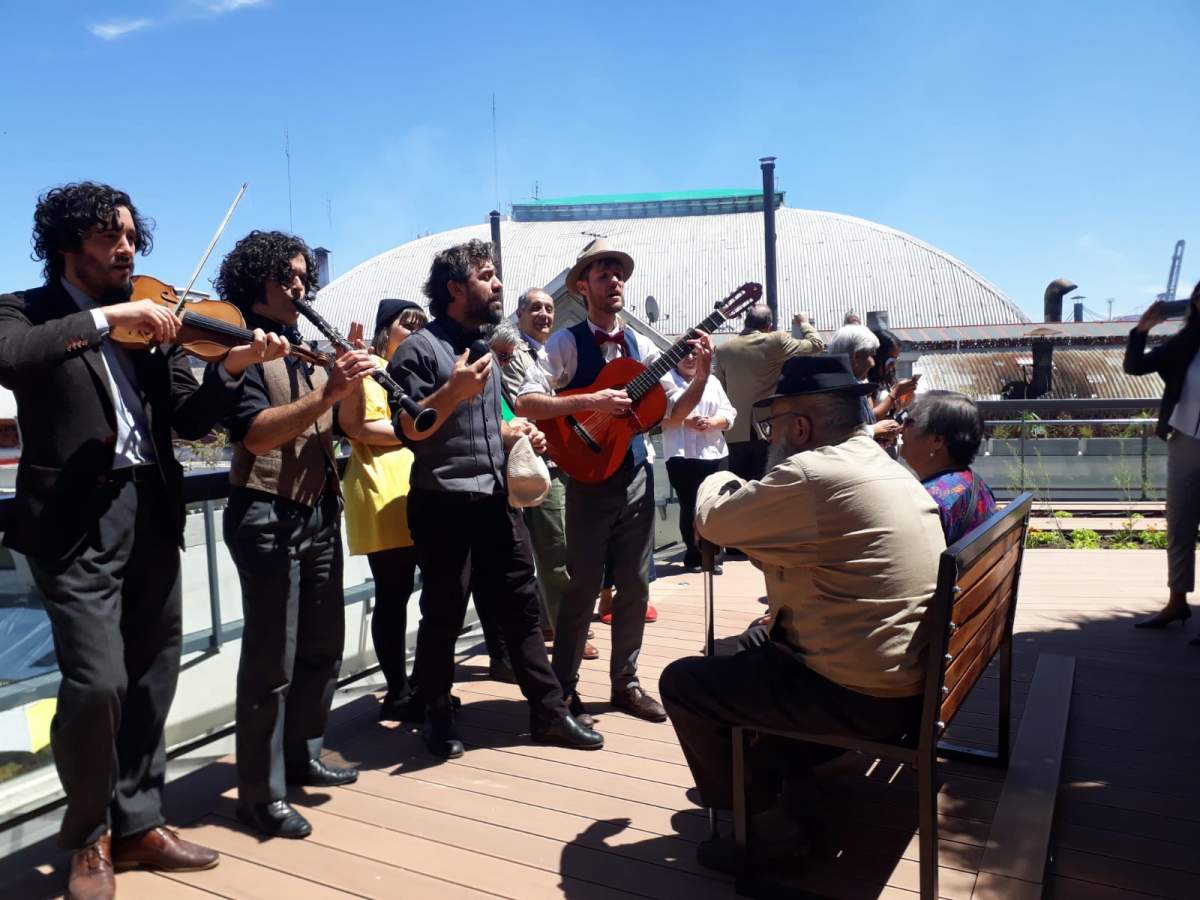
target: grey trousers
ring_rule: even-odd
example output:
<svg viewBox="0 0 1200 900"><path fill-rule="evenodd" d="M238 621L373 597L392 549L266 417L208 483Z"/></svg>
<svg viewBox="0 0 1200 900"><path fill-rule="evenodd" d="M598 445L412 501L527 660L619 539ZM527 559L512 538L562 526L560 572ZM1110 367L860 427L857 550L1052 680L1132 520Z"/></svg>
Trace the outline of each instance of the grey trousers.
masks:
<svg viewBox="0 0 1200 900"><path fill-rule="evenodd" d="M320 758L326 722L340 669L344 638L343 558L341 542L339 498L330 491L312 508L261 492L243 489L232 492L224 519L224 538L241 581L244 625L237 681L236 714L236 748L239 799L258 804L286 798L286 772L304 769L308 760Z"/></svg>
<svg viewBox="0 0 1200 900"><path fill-rule="evenodd" d="M642 643L649 592L648 583L654 525L654 501L649 462L636 467L628 454L621 468L604 482L590 484L568 479L566 494L567 565L570 578L558 615L552 665L567 698L575 689L588 629L595 603L604 581L606 562L616 591L613 610L610 676L614 691L637 685L637 662Z"/></svg>
<svg viewBox="0 0 1200 900"><path fill-rule="evenodd" d="M1200 440L1174 431L1168 441L1166 514L1168 546L1168 586L1171 591L1188 593L1194 590L1194 575L1197 544L1197 534L1200 529Z"/></svg>
<svg viewBox="0 0 1200 900"><path fill-rule="evenodd" d="M50 735L54 759L67 799L60 833L60 843L71 851L89 845L111 828L114 837L129 836L163 824L162 797L165 767L164 727L175 691L180 664L181 632L180 553L169 523L162 482L112 484L108 505L100 513L91 539L63 569L42 567L32 556L28 561L51 624L56 655L62 677Z"/></svg>
<svg viewBox="0 0 1200 900"><path fill-rule="evenodd" d="M530 535L535 560L543 627L554 628L563 596L569 583L565 523L566 497L565 477L556 465L550 469L551 479L550 491L541 505L524 510L525 522Z"/></svg>

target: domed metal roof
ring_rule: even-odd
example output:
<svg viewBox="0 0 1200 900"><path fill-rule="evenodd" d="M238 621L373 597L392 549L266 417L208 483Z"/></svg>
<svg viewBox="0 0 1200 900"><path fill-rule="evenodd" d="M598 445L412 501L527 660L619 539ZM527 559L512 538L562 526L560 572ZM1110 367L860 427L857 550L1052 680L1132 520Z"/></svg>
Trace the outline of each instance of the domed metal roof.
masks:
<svg viewBox="0 0 1200 900"><path fill-rule="evenodd" d="M856 310L865 322L867 311L886 310L892 327L929 327L1027 322L1028 318L997 288L955 258L905 233L857 217L780 206L776 211L780 325L786 330L794 313L808 310L821 330L839 327L847 310ZM644 320L646 297L655 297L662 314L655 326L663 335L679 334L703 319L718 300L746 281L765 281L762 214L742 212L729 214L561 221L504 221L501 226L506 312L511 312L524 288L552 286L571 266L580 250L597 235L633 256L637 267L626 285L627 310ZM318 295L323 314L342 329L352 320L371 324L380 298L395 297L425 302L421 289L436 251L473 238L489 240L490 226L481 223L418 238L368 260L328 284Z"/></svg>

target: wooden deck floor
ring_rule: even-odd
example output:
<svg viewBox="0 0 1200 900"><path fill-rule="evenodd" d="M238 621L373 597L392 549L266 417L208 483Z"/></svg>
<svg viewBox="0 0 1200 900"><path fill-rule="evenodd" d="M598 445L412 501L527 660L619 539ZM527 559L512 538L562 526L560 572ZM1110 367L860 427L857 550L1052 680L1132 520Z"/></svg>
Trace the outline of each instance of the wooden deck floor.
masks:
<svg viewBox="0 0 1200 900"><path fill-rule="evenodd" d="M368 695L336 711L329 730L329 756L361 764L363 776L350 788L296 793L315 831L306 841L259 841L233 819L233 768L222 760L168 787L169 813L189 837L219 849L224 856L217 870L189 875L123 874L117 879L121 899L214 897L301 900L312 897L430 898L727 898L735 895L729 880L697 867L693 848L708 833L705 815L688 796L691 780L672 729L607 711L608 629L595 625L602 659L584 665L581 694L596 707L608 746L599 754L532 746L526 740L527 714L515 687L486 681L486 660L467 659L458 674L467 752L461 760L438 764L424 752L418 734L375 722L375 699ZM1185 633L1136 633L1128 623L1162 602L1166 554L1149 551L1039 551L1027 553L1017 621L1015 714L1020 715L1038 652L1073 654L1077 668L1047 895L1058 898L1195 897L1200 867L1200 726L1195 711L1200 679L1200 649L1188 647ZM818 895L843 898L914 897L918 880L913 776L895 765L851 756L825 772L811 822L815 851L796 883ZM957 762L940 766L941 894L948 899L969 900L1001 785L1001 772ZM640 672L650 692L668 661L700 650L702 619L700 580L667 566L652 589L661 620L647 627ZM34 900L61 891L64 859L50 847L0 863L0 896ZM718 581L717 636L735 636L760 610L761 576L746 563L731 563ZM951 730L954 740L982 745L994 738L995 678L988 676Z"/></svg>

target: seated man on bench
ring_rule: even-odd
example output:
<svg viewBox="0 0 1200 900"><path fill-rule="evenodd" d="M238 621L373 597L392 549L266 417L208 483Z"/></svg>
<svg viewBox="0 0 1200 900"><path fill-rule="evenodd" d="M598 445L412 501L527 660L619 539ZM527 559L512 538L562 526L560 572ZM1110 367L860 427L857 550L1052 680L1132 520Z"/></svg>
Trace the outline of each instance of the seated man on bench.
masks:
<svg viewBox="0 0 1200 900"><path fill-rule="evenodd" d="M708 542L741 548L764 573L773 622L768 639L728 657L686 657L670 664L660 678L661 695L706 807L728 810L732 804L732 726L850 735L879 740L898 738L919 724L924 680L924 631L920 627L935 590L939 556L945 547L937 506L910 473L886 455L863 425L861 400L874 386L856 382L843 357L824 355L791 359L782 370L776 393L754 405L770 412L756 424L770 443L767 474L762 481L747 482L725 471L708 477L699 489L695 528ZM790 743L781 755L770 742L760 741L746 760L751 775L747 798L757 866L781 861L800 852L800 832L791 803L778 804L781 787L804 781L809 767L831 757L827 748ZM697 852L701 864L731 872L736 864L731 839L702 842Z"/></svg>

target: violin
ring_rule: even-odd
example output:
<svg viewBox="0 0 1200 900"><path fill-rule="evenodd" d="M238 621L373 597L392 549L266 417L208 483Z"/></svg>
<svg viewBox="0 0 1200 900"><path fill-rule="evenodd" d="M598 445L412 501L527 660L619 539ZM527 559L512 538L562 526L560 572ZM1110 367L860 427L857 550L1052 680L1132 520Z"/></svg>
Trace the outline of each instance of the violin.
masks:
<svg viewBox="0 0 1200 900"><path fill-rule="evenodd" d="M222 361L233 347L250 343L254 340L253 332L247 329L241 312L233 303L217 300L180 300L173 287L151 276L137 275L132 278L133 290L129 300L150 300L170 308L181 322L175 341L186 353L210 363ZM114 343L127 349L148 350L155 345L153 333L147 330L115 326L108 335ZM332 356L295 344L290 344L288 353L312 365L328 368L334 363Z"/></svg>

